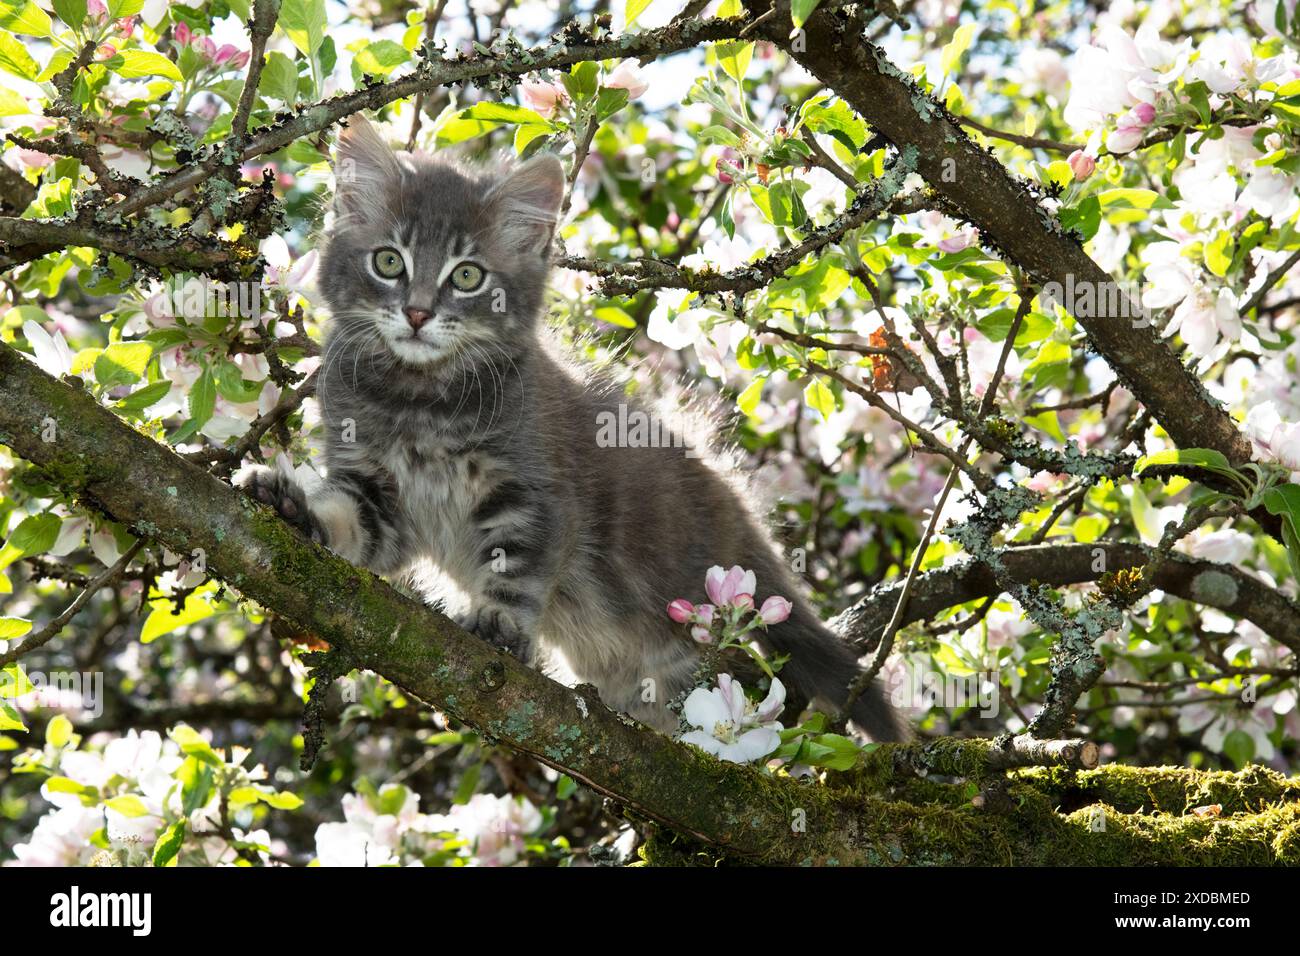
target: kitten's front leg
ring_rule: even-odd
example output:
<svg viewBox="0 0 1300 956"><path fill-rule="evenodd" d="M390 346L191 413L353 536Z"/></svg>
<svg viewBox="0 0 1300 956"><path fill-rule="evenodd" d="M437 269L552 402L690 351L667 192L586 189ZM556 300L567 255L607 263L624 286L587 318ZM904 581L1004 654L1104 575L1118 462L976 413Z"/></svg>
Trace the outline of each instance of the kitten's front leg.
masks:
<svg viewBox="0 0 1300 956"><path fill-rule="evenodd" d="M313 494L310 502L293 476L265 466L253 466L238 484L246 493L276 510L284 520L312 540L324 545L349 562L382 573L389 573L403 566L407 558L405 540L393 504L396 494L380 477L339 469L334 470L323 488Z"/></svg>
<svg viewBox="0 0 1300 956"><path fill-rule="evenodd" d="M308 505L302 488L293 477L275 469L260 465L249 468L246 475L239 483L239 487L252 497L276 510L282 518L306 537L317 543L325 543L324 531L320 522L316 519Z"/></svg>
<svg viewBox="0 0 1300 956"><path fill-rule="evenodd" d="M481 499L472 517L477 549L475 580L470 594L472 605L470 611L457 617L457 623L497 647L526 662L532 661L533 645L552 571L544 543L545 513L534 493L521 482L506 479Z"/></svg>

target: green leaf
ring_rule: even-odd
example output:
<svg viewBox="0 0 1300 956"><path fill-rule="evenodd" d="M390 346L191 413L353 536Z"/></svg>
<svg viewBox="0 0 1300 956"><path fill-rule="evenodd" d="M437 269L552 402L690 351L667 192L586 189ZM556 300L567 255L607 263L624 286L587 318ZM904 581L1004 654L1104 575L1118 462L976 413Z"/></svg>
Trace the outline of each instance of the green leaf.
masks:
<svg viewBox="0 0 1300 956"><path fill-rule="evenodd" d="M803 396L808 406L821 413L824 419L829 419L830 415L834 412L836 407L835 398L832 390L819 379L814 379L804 389Z"/></svg>
<svg viewBox="0 0 1300 956"><path fill-rule="evenodd" d="M16 92L5 88L0 88L0 117L6 116L25 115L30 113L31 107L27 100Z"/></svg>
<svg viewBox="0 0 1300 956"><path fill-rule="evenodd" d="M718 143L726 146L739 147L743 144L740 137L725 127L717 125L712 125L702 130L697 136L698 141L709 143Z"/></svg>
<svg viewBox="0 0 1300 956"><path fill-rule="evenodd" d="M625 18L624 29L631 28L637 21L639 17L651 4L653 0L627 0L625 7Z"/></svg>
<svg viewBox="0 0 1300 956"><path fill-rule="evenodd" d="M65 24L74 28L80 27L86 16L88 7L87 0L53 0L52 6L56 14Z"/></svg>
<svg viewBox="0 0 1300 956"><path fill-rule="evenodd" d="M172 382L165 380L161 380L138 389L116 403L118 408L125 412L139 414L166 397L170 391Z"/></svg>
<svg viewBox="0 0 1300 956"><path fill-rule="evenodd" d="M461 111L458 115L463 118L510 124L534 124L549 125L549 121L531 109L511 103L481 102Z"/></svg>
<svg viewBox="0 0 1300 956"><path fill-rule="evenodd" d="M182 752L203 762L220 766L223 762L218 754L213 750L211 746L197 731L185 724L180 724L168 731L168 736L181 747Z"/></svg>
<svg viewBox="0 0 1300 956"><path fill-rule="evenodd" d="M108 0L107 5L110 20L115 20L141 13L145 0Z"/></svg>
<svg viewBox="0 0 1300 956"><path fill-rule="evenodd" d="M1060 209L1058 218L1063 228L1076 230L1085 241L1095 236L1099 228L1101 220L1101 211L1098 199L1093 195L1080 202L1078 206Z"/></svg>
<svg viewBox="0 0 1300 956"><path fill-rule="evenodd" d="M602 88L597 95L595 113L596 122L602 122L626 106L629 100L629 90L621 88Z"/></svg>
<svg viewBox="0 0 1300 956"><path fill-rule="evenodd" d="M58 714L47 723L46 734L46 743L53 747L60 748L66 746L73 738L73 725L66 715Z"/></svg>
<svg viewBox="0 0 1300 956"><path fill-rule="evenodd" d="M37 37L49 37L52 31L52 22L49 16L31 0L0 0L0 26L19 34Z"/></svg>
<svg viewBox="0 0 1300 956"><path fill-rule="evenodd" d="M174 602L166 597L150 601L151 611L143 626L140 638L141 642L147 644L168 633L211 616L214 612L212 605L207 601L193 593L186 597L182 610L176 614Z"/></svg>
<svg viewBox="0 0 1300 956"><path fill-rule="evenodd" d="M781 181L766 187L756 184L749 184L750 196L763 214L772 224L777 226L800 227L807 219L807 213L800 196L801 189L806 189L806 184Z"/></svg>
<svg viewBox="0 0 1300 956"><path fill-rule="evenodd" d="M1072 527L1074 539L1080 543L1091 543L1099 539L1109 525L1109 519L1100 516L1090 515L1085 515L1075 520Z"/></svg>
<svg viewBox="0 0 1300 956"><path fill-rule="evenodd" d="M0 670L0 697L12 699L29 693L35 688L19 663L12 663Z"/></svg>
<svg viewBox="0 0 1300 956"><path fill-rule="evenodd" d="M1223 752L1234 764L1239 769L1244 767L1251 762L1255 754L1255 746L1253 738L1243 730L1234 730L1226 735L1223 744Z"/></svg>
<svg viewBox="0 0 1300 956"><path fill-rule="evenodd" d="M98 792L95 788L71 779L65 776L57 775L49 777L45 782L43 787L51 792L62 793L68 793L91 797L97 796Z"/></svg>
<svg viewBox="0 0 1300 956"><path fill-rule="evenodd" d="M725 73L738 83L742 82L748 70L752 58L754 43L743 41L731 41L714 45L719 63Z"/></svg>
<svg viewBox="0 0 1300 956"><path fill-rule="evenodd" d="M20 558L42 553L49 550L57 539L62 522L59 516L50 512L26 517L13 531L0 552L0 568L6 567Z"/></svg>
<svg viewBox="0 0 1300 956"><path fill-rule="evenodd" d="M756 377L741 393L737 399L737 406L747 416L753 414L761 398L765 379L761 377Z"/></svg>
<svg viewBox="0 0 1300 956"><path fill-rule="evenodd" d="M119 342L110 345L99 354L95 361L94 368L96 381L106 388L135 382L140 379L153 353L152 346L146 342Z"/></svg>
<svg viewBox="0 0 1300 956"><path fill-rule="evenodd" d="M195 382L188 397L188 408L191 420L196 423L195 430L199 429L210 420L215 409L216 393L216 384L210 368L204 368L203 372Z"/></svg>
<svg viewBox="0 0 1300 956"><path fill-rule="evenodd" d="M298 98L298 71L296 63L285 54L277 51L273 51L266 56L259 90L262 94L276 99L287 104L293 104Z"/></svg>
<svg viewBox="0 0 1300 956"><path fill-rule="evenodd" d="M1264 496L1263 503L1269 513L1279 516L1282 520L1283 539L1286 546L1288 561L1294 578L1300 583L1300 485L1290 483L1270 489Z"/></svg>
<svg viewBox="0 0 1300 956"><path fill-rule="evenodd" d="M27 728L21 717L17 709L6 703L0 702L0 731L14 730L26 732Z"/></svg>
<svg viewBox="0 0 1300 956"><path fill-rule="evenodd" d="M310 58L319 50L324 40L327 23L325 8L325 0L283 0L280 10L279 25L297 49Z"/></svg>
<svg viewBox="0 0 1300 956"><path fill-rule="evenodd" d="M821 0L792 0L791 7L791 17L794 28L797 29L801 28L807 20L820 4Z"/></svg>
<svg viewBox="0 0 1300 956"><path fill-rule="evenodd" d="M1250 484L1247 478L1234 468L1223 454L1212 449L1192 448L1167 450L1139 459L1135 467L1135 475L1140 476L1153 469L1198 468L1212 473L1235 483L1244 494L1248 493Z"/></svg>
<svg viewBox="0 0 1300 956"><path fill-rule="evenodd" d="M0 640L11 640L29 632L32 627L32 622L24 618L4 616L0 618Z"/></svg>
<svg viewBox="0 0 1300 956"><path fill-rule="evenodd" d="M842 101L824 96L806 103L801 109L801 116L804 122L812 131L833 136L842 142L847 147L856 152L865 145L867 138L867 129L865 123Z"/></svg>
<svg viewBox="0 0 1300 956"><path fill-rule="evenodd" d="M521 124L516 127L514 139L514 146L516 153L521 155L534 140L547 135L553 131L551 125Z"/></svg>
<svg viewBox="0 0 1300 956"><path fill-rule="evenodd" d="M388 76L396 67L410 60L410 53L402 45L391 40L384 39L371 43L356 55L355 62L363 73L384 76Z"/></svg>
<svg viewBox="0 0 1300 956"><path fill-rule="evenodd" d="M1227 230L1223 230L1210 242L1204 245L1204 255L1207 268L1215 275L1219 277L1224 277L1232 264L1232 256L1233 238L1231 232Z"/></svg>
<svg viewBox="0 0 1300 956"><path fill-rule="evenodd" d="M21 78L34 81L41 72L38 64L32 57L24 44L8 32L0 31L0 68Z"/></svg>
<svg viewBox="0 0 1300 956"><path fill-rule="evenodd" d="M574 103L588 99L595 94L598 87L599 66L593 61L584 61L571 66L569 73L561 75L561 81Z"/></svg>
<svg viewBox="0 0 1300 956"><path fill-rule="evenodd" d="M566 774L561 774L556 783L556 798L559 800L567 800L577 789L577 784L571 777Z"/></svg>
<svg viewBox="0 0 1300 956"><path fill-rule="evenodd" d="M241 369L228 360L222 360L217 371L217 386L221 395L230 401L239 404L255 401L260 395L265 385L265 381L251 382L243 379Z"/></svg>
<svg viewBox="0 0 1300 956"><path fill-rule="evenodd" d="M124 78L135 78L154 75L168 78L179 82L183 80L183 76L173 61L158 52L135 49L129 49L121 52L103 63L106 68Z"/></svg>
<svg viewBox="0 0 1300 956"><path fill-rule="evenodd" d="M155 867L164 867L176 857L184 842L187 820L181 819L163 831L156 842L152 856L152 862Z"/></svg>
<svg viewBox="0 0 1300 956"><path fill-rule="evenodd" d="M1200 80L1185 84L1183 92L1187 99L1194 107L1202 125L1209 125L1212 118L1212 112L1209 101L1210 92L1206 83Z"/></svg>
<svg viewBox="0 0 1300 956"><path fill-rule="evenodd" d="M529 137L528 142L545 132L555 129L551 123L531 109L513 104L484 102L476 104L455 114L442 123L437 130L436 142L440 146L450 145L483 135L505 124L517 124L541 131Z"/></svg>
<svg viewBox="0 0 1300 956"><path fill-rule="evenodd" d="M1154 191L1135 188L1117 188L1104 191L1097 194L1098 201L1103 208L1130 209L1146 210L1153 208L1172 208L1172 203Z"/></svg>
<svg viewBox="0 0 1300 956"><path fill-rule="evenodd" d="M635 319L622 308L611 305L595 308L593 315L596 320L622 328L633 329L637 327Z"/></svg>
<svg viewBox="0 0 1300 956"><path fill-rule="evenodd" d="M104 801L105 806L127 817L138 817L147 815L149 811L147 807L139 797L133 794L125 794L110 798Z"/></svg>
<svg viewBox="0 0 1300 956"><path fill-rule="evenodd" d="M259 791L259 799L275 809L288 810L295 810L303 805L303 800L295 794L290 792L273 792Z"/></svg>
<svg viewBox="0 0 1300 956"><path fill-rule="evenodd" d="M954 69L970 46L974 36L975 28L975 23L968 23L959 27L955 32L953 38L942 50L940 61L940 69L942 74L946 76L952 75Z"/></svg>

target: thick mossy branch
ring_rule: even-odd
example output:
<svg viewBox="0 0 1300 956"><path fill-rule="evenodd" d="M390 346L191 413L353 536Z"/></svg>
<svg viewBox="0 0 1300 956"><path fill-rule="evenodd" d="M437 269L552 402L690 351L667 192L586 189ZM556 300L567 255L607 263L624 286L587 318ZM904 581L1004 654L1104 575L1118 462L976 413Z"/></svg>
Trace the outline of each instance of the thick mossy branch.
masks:
<svg viewBox="0 0 1300 956"><path fill-rule="evenodd" d="M1043 740L1024 735L1013 737L1008 735L994 740L978 738L972 739L944 738L914 743L881 745L863 754L854 773L859 780L872 780L872 789L883 791L905 777L934 775L979 780L1009 769L1021 767L1043 767L1094 768L1098 762L1098 748L1094 743L1084 740Z"/></svg>
<svg viewBox="0 0 1300 956"><path fill-rule="evenodd" d="M825 789L838 802L856 807L852 831L845 833L835 854L802 860L804 864L839 865L1203 866L1300 865L1300 782L1256 766L1235 774L1168 768L1150 769L1115 766L1083 771L1056 767L1014 771L1005 782L1006 812L978 809L974 785L940 783L919 778L903 779L883 794L876 766L830 776ZM712 865L743 862L670 832L657 831L642 849L643 860L655 865ZM1218 815L1191 812L1214 803L1221 807Z"/></svg>
<svg viewBox="0 0 1300 956"><path fill-rule="evenodd" d="M609 712L587 688L569 689L488 646L438 614L300 537L270 511L131 427L79 388L54 380L9 346L0 344L0 442L44 469L54 482L86 504L183 554L201 547L214 574L303 630L313 633L425 703L437 705L480 732L574 777L638 815L710 848L707 853L743 862L832 864L893 863L1257 863L1297 861L1300 828L1295 801L1222 818L1106 814L1106 832L1095 833L1096 812L1057 813L1061 798L1022 779L1008 784L1017 806L1010 814L990 814L972 808L967 788L912 777L881 793L879 773L841 774L826 784L767 775L748 767L726 764ZM985 767L994 742L961 742L955 751L936 748L959 769L983 748Z"/></svg>
<svg viewBox="0 0 1300 956"><path fill-rule="evenodd" d="M1250 766L1238 772L1218 771L1201 771L1177 767L1144 768L1116 765L1094 770L1075 773L1055 768L1034 768L1017 771L1014 777L1055 798L1062 806L1075 807L1093 803L1105 803L1123 813L1158 811L1180 815L1198 807L1219 806L1223 814L1252 813L1279 802L1300 803L1300 779L1288 778L1277 772L1260 766Z"/></svg>

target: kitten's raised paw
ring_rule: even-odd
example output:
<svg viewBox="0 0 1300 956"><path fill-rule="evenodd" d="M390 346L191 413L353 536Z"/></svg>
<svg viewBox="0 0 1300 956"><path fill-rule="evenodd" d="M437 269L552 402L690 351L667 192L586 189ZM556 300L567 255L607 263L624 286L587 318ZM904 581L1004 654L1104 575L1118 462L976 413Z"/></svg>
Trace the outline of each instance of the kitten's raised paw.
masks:
<svg viewBox="0 0 1300 956"><path fill-rule="evenodd" d="M303 491L291 477L266 466L254 466L239 483L239 487L252 498L273 508L289 524L315 543L323 543L323 531L307 504Z"/></svg>
<svg viewBox="0 0 1300 956"><path fill-rule="evenodd" d="M531 643L527 635L508 609L491 605L458 615L454 619L458 625L499 649L527 663L529 659Z"/></svg>

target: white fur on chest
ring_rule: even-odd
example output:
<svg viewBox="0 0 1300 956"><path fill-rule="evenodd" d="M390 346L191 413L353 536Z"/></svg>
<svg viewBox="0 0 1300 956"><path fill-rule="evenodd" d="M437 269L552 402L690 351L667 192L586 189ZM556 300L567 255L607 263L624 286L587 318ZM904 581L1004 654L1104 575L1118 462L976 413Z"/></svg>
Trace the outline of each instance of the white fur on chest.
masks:
<svg viewBox="0 0 1300 956"><path fill-rule="evenodd" d="M424 558L434 561L445 571L457 578L470 571L475 558L474 533L471 518L486 489L483 463L475 453L453 455L440 443L426 443L417 448L418 454L412 455L406 449L394 448L384 453L380 461L397 484L400 506Z"/></svg>

